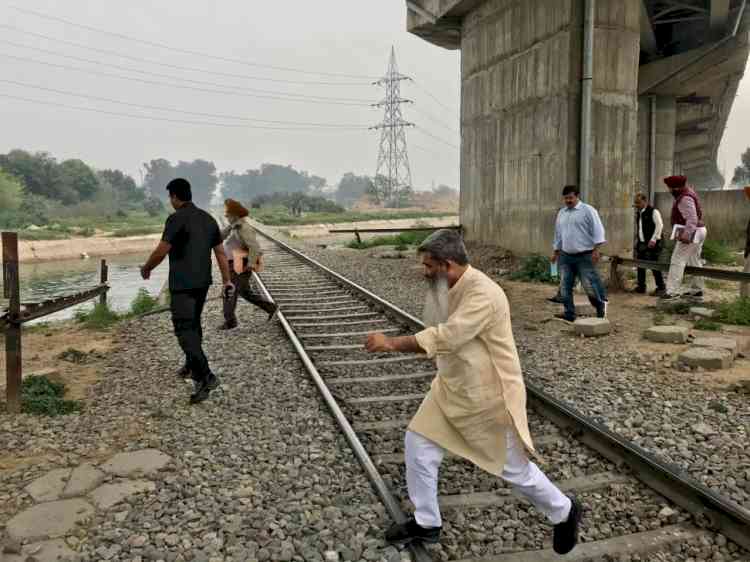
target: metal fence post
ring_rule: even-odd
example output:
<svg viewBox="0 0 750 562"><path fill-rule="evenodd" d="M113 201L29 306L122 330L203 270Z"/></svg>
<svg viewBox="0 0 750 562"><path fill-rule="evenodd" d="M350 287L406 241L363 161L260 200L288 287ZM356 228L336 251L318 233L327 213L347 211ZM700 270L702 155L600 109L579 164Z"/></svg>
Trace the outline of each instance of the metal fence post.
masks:
<svg viewBox="0 0 750 562"><path fill-rule="evenodd" d="M100 284L105 285L108 281L108 266L106 260L102 258L101 262L100 279ZM107 292L103 292L100 296L100 301L99 301L102 306L107 306Z"/></svg>
<svg viewBox="0 0 750 562"><path fill-rule="evenodd" d="M18 242L17 233L2 232L4 294L9 299L8 316L8 323L5 332L6 364L6 397L8 413L18 413L21 408L22 356L20 310L20 289L18 255Z"/></svg>

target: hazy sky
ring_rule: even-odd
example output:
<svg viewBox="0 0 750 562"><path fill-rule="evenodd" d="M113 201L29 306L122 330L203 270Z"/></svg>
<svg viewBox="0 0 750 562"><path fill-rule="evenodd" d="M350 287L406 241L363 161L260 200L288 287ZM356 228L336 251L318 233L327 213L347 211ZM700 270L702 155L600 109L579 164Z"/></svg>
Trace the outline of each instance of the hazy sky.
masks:
<svg viewBox="0 0 750 562"><path fill-rule="evenodd" d="M392 44L402 73L412 76L417 84L405 83L401 94L417 103L403 106L405 118L425 128L408 130L409 153L415 187L429 187L432 181L458 185L459 53L432 46L405 31L405 2L401 0L329 0L313 2L299 0L198 2L170 0L125 2L73 0L0 0L0 153L15 148L48 151L60 159L79 158L96 167L123 169L138 179L142 162L161 157L175 161L202 158L214 161L219 170L243 171L266 162L289 164L325 177L334 185L345 171L374 175L380 132L365 129L382 120L382 110L368 106L382 99L383 91L370 83L386 72ZM90 30L15 10L14 5L82 25L176 48L172 50ZM6 96L132 115L124 117L10 99ZM301 129L293 123L359 126L362 130ZM222 124L232 127L145 120L133 116ZM179 49L241 61L247 64L180 52ZM272 99L291 95L309 97L305 101ZM73 69L85 69L116 76L95 75ZM298 129L294 130L253 129L258 126ZM306 72L270 69L266 66L282 67ZM60 42L54 39L80 44L99 51ZM91 98L107 98L130 106ZM252 119L283 122L263 124Z"/></svg>
<svg viewBox="0 0 750 562"><path fill-rule="evenodd" d="M200 2L171 0L126 2L73 0L0 0L0 153L15 148L48 151L60 159L77 157L98 168L121 168L138 179L142 162L161 157L175 161L202 158L214 161L221 171L254 168L265 162L289 164L325 177L334 185L345 171L374 174L380 133L363 129L381 121L383 111L367 105L381 100L382 91L370 82L385 73L391 45L395 46L401 72L412 76L417 83L404 82L402 95L417 103L404 106L404 117L421 127L408 130L409 151L415 187L429 187L433 181L459 185L459 53L431 45L406 32L404 0L329 0L314 2L297 0ZM741 153L750 144L745 125L750 118L750 78L746 77L740 87L718 157L729 179ZM91 28L80 27L12 9L14 5ZM363 130L312 128L296 124L355 125ZM39 104L6 96L98 110L102 113ZM143 42L92 30L116 32ZM253 127L280 127L288 130L259 129ZM170 120L145 120L136 116ZM105 112L130 114L118 117Z"/></svg>

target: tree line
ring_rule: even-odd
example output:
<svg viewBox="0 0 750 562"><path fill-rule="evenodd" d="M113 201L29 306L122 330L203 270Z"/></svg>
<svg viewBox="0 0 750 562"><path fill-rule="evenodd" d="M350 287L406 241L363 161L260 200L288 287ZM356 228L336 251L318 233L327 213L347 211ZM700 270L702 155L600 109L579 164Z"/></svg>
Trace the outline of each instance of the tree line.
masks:
<svg viewBox="0 0 750 562"><path fill-rule="evenodd" d="M219 173L213 162L201 159L173 163L164 158L154 159L143 164L143 180L141 186L129 175L117 169L98 170L78 159L58 160L48 153L13 150L0 156L0 227L21 227L31 224L41 225L48 224L51 216L102 216L131 211L145 211L154 217L164 212L168 197L165 187L172 178L183 177L192 183L194 203L206 209L217 199L233 198L251 206L281 205L287 207L293 215L308 212L340 212L365 197L382 206L400 206L408 202L411 189L392 189L385 178L345 173L334 189L327 188L326 178L286 165L267 163L240 173L233 171ZM445 185L434 191L439 195L458 193Z"/></svg>

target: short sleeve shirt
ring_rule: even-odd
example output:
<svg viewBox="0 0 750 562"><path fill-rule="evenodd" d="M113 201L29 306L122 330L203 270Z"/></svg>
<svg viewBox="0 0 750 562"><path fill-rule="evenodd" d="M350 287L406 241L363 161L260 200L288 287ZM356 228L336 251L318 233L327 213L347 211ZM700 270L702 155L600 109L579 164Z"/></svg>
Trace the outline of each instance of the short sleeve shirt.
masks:
<svg viewBox="0 0 750 562"><path fill-rule="evenodd" d="M222 242L219 228L214 218L208 213L189 203L179 209L167 219L162 239L171 245L169 256L169 291L176 291L205 288L212 284L212 273L211 250Z"/></svg>

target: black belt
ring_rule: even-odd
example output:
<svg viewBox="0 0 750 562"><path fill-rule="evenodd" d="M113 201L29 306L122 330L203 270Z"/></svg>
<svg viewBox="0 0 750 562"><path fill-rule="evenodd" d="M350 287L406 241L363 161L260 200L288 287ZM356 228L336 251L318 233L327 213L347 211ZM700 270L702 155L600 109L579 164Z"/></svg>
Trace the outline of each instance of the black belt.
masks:
<svg viewBox="0 0 750 562"><path fill-rule="evenodd" d="M578 253L572 253L560 252L564 255L570 257L576 257L593 254L593 250L588 250L590 251L586 251Z"/></svg>

